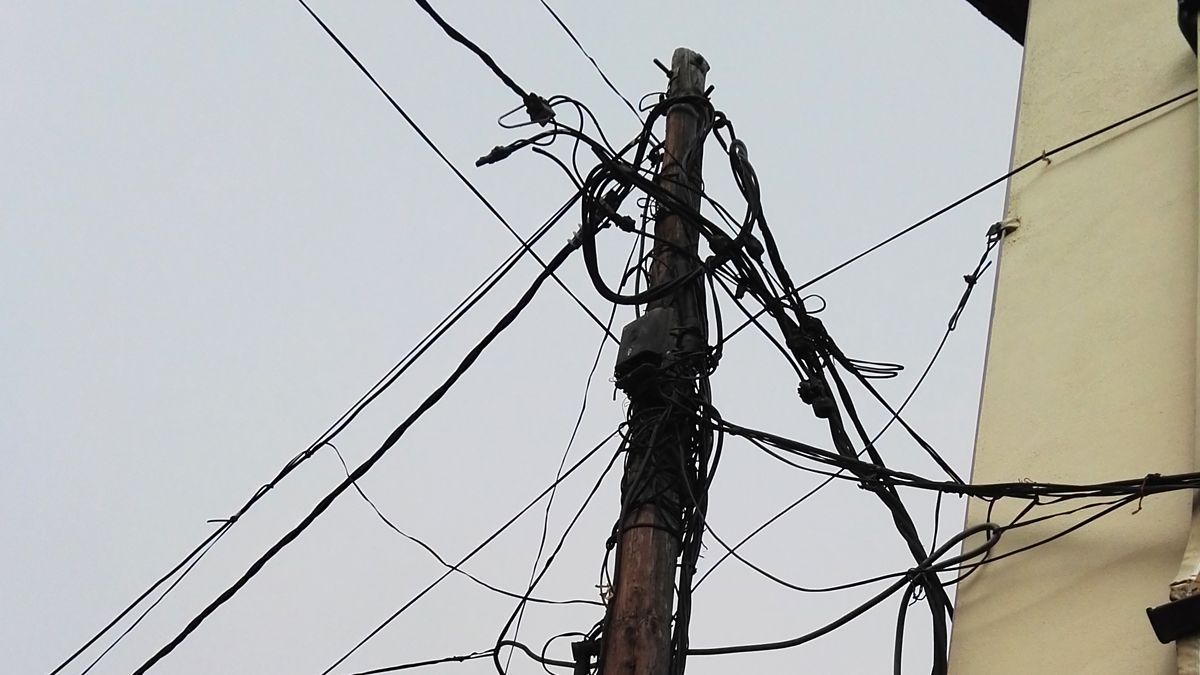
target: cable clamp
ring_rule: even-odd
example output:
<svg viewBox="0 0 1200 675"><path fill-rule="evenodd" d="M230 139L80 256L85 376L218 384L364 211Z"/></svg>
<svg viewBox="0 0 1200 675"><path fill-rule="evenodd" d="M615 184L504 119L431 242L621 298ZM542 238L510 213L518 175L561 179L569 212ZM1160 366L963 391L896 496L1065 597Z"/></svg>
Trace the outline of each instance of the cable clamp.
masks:
<svg viewBox="0 0 1200 675"><path fill-rule="evenodd" d="M600 645L598 641L586 638L580 641L573 642L571 646L574 663L573 675L589 675L592 668L591 662L592 658L600 656Z"/></svg>
<svg viewBox="0 0 1200 675"><path fill-rule="evenodd" d="M533 92L529 92L524 98L525 109L531 121L540 125L544 126L551 122L555 116L555 112L547 101Z"/></svg>
<svg viewBox="0 0 1200 675"><path fill-rule="evenodd" d="M617 218L613 219L617 227L622 230L629 233L633 233L637 232L637 228L636 223L632 217L627 215L621 215L619 214Z"/></svg>
<svg viewBox="0 0 1200 675"><path fill-rule="evenodd" d="M996 222L990 226L986 234L987 242L997 241L1007 236L1016 230L1020 224L1020 219L1015 217L1005 220Z"/></svg>

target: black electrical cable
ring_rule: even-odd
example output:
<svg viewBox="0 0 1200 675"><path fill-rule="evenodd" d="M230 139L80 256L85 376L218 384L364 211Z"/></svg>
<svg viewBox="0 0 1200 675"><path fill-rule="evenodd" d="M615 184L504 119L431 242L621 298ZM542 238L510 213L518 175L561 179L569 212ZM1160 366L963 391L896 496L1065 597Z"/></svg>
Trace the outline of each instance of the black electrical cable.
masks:
<svg viewBox="0 0 1200 675"><path fill-rule="evenodd" d="M854 409L853 401L833 362L840 352L819 321L807 315L803 307L793 300L793 286L763 214L757 180L743 143L737 139L730 126L729 156L737 184L748 204L745 233L754 224L758 225L772 266L785 293L785 300L781 301L771 287L744 259L733 258L741 273L744 286L776 321L798 363L806 363L809 377L801 382L800 397L812 405L818 417L826 419L838 453L847 459L855 455L836 401L840 400L845 414L864 443L873 468L855 472L860 479L868 478L883 465L882 459L873 447ZM882 501L892 515L893 521L916 561L924 560L928 555L912 518L895 488L885 483L864 484ZM926 589L933 618L935 651L942 652L947 633L945 623L952 611L948 597L930 575L924 573L915 578ZM826 369L836 389L837 399L832 398L833 393L825 374Z"/></svg>
<svg viewBox="0 0 1200 675"><path fill-rule="evenodd" d="M229 521L223 521L221 525L195 547L179 562L154 582L95 634L61 663L51 671L50 675L56 675L85 651L99 640L118 623L138 606L158 588L165 583L206 551L210 545L216 542L233 524Z"/></svg>
<svg viewBox="0 0 1200 675"><path fill-rule="evenodd" d="M894 675L902 675L902 658L904 633L907 611L915 592L918 587L913 583L909 582L906 587L904 594L901 596L895 634L893 657L893 671Z"/></svg>
<svg viewBox="0 0 1200 675"><path fill-rule="evenodd" d="M532 659L544 665L547 665L564 668L574 668L576 664L572 662L568 662L545 658L532 651L527 645L511 640L504 640L497 644L497 648L506 646L515 647L519 649Z"/></svg>
<svg viewBox="0 0 1200 675"><path fill-rule="evenodd" d="M202 541L177 564L157 580L54 670L50 675L56 675L118 623L160 586L182 570L181 577L170 585L172 589L194 566L191 562L231 528L263 497L322 447L335 438L372 402L385 391L473 307L480 301L514 268L516 264L569 210L581 195L577 193L569 199L531 236L488 275L420 340L383 376L309 446L286 464L272 480L264 484L230 517L219 520L221 526Z"/></svg>
<svg viewBox="0 0 1200 675"><path fill-rule="evenodd" d="M321 500L305 518L267 550L237 581L223 592L188 623L182 631L135 671L136 674L144 673L183 642L205 619L231 598L277 554L295 539L329 508L333 501L367 473L423 414L434 406L475 362L482 353L517 317L532 300L542 285L576 248L576 244L568 243L550 262L518 301L468 354L440 386L432 392L404 422L393 431L379 448Z"/></svg>
<svg viewBox="0 0 1200 675"><path fill-rule="evenodd" d="M954 611L936 574L946 569L947 561L930 566L946 550L945 546L927 555L919 532L896 490L901 487L935 490L939 496L952 493L993 498L1052 492L1054 487L1040 483L1030 492L1019 486L967 486L900 417L901 409L892 409L867 380L876 377L892 377L900 367L850 359L839 350L820 322L812 318L798 301L799 293L807 284L794 288L763 216L757 179L746 157L745 147L728 128L732 140L727 147L736 182L747 202L747 215L734 241L693 209L677 200L661 177L654 182L642 176L641 163L649 121L642 133L637 159L630 168L615 165L598 152L602 164L585 179L584 217L581 232L588 271L597 290L610 302L636 304L658 299L657 294L641 294L632 298L610 291L599 276L593 253L587 249L592 236L611 223L626 231L636 232L632 222L623 223L616 210L622 200L634 189L640 190L672 214L678 215L709 241L715 255L698 268L712 286L713 276L720 280L731 274L739 289L731 294L736 301L746 290L763 305L763 313L770 313L780 325L788 349L811 378L810 384L824 397L837 396L816 413L828 420L836 452L825 451L786 439L729 425L712 412L705 413L713 420L703 424L718 432L732 431L757 443L764 441L782 449L854 474L852 479L879 496L891 512L896 525L918 563L891 591L908 585L908 597L928 600L934 621L934 673L946 672L947 622ZM898 420L954 480L950 483L932 481L912 474L887 469L873 446L878 437L869 440L854 408L854 402L835 364L852 372L893 415L883 432ZM931 361L916 386L924 381L948 339L979 275L986 270L985 259L1000 238L989 235L989 244L975 272L964 277L968 286ZM688 565L686 559L681 562L677 601L676 625L686 623L691 587L683 582ZM1183 487L1146 477L1137 488L1139 496ZM761 231L774 273L761 263L762 244L755 253L748 235L756 225ZM859 460L846 429L856 431L871 461ZM684 475L688 472L688 453L682 445L678 450ZM1118 488L1091 486L1084 495L1113 491ZM650 119L671 103L663 99L651 112ZM732 217L718 204L713 208L732 225ZM671 407L687 410L691 404L672 399ZM695 493L688 482L683 483L694 502L704 494ZM1075 498L1082 495L1054 494L1057 499ZM662 295L676 293L677 287L661 289ZM676 278L679 287L693 278ZM976 195L971 195L945 209L953 208ZM761 273L747 254L758 260ZM943 210L916 226L940 216ZM1072 144L1051 151L1061 153ZM718 125L723 124L723 116L717 115ZM684 541L689 541L686 528L683 532ZM766 648L782 648L776 642ZM721 269L727 261L732 269ZM800 643L788 640L787 647ZM764 647L757 644L750 652ZM777 282L782 294L774 289Z"/></svg>
<svg viewBox="0 0 1200 675"><path fill-rule="evenodd" d="M950 335L954 330L971 296L971 292L979 279L989 266L988 257L1002 235L1002 226L996 225L988 234L987 246L974 271L963 278L967 280L967 287L957 305L937 346L922 372L904 399L885 425L872 438L872 444L878 442L912 400L928 376L946 346ZM840 469L837 474L826 477L823 481L787 506L773 515L745 536L717 560L696 583L696 588L728 558L735 555L737 550L748 541L804 502L845 472L845 469ZM936 522L932 545L936 544ZM938 493L939 504L942 493Z"/></svg>
<svg viewBox="0 0 1200 675"><path fill-rule="evenodd" d="M79 674L86 675L130 633L180 584L187 575L221 539L228 532L228 528L224 528L220 532L219 536L207 541L207 545L203 549L182 571L157 599L153 602L105 649Z"/></svg>
<svg viewBox="0 0 1200 675"><path fill-rule="evenodd" d="M1198 89L1192 89L1063 144L1021 164L1009 171L915 222L878 243L808 280L794 290L798 293L936 219L998 185L1040 163L1056 155L1103 134L1125 125L1196 94ZM741 330L744 326L732 331L731 336ZM756 315L761 316L763 310Z"/></svg>
<svg viewBox="0 0 1200 675"><path fill-rule="evenodd" d="M407 663L364 671L357 671L352 675L378 675L383 673L387 673L455 662L463 662L487 657L491 656L494 650L490 650L478 651L463 655L445 657L438 659Z"/></svg>
<svg viewBox="0 0 1200 675"><path fill-rule="evenodd" d="M551 118L553 114L542 99L532 92L525 90L497 65L493 57L443 19L437 11L425 0L414 0L419 7L426 12L450 38L464 46L480 58L497 77L523 101L533 121L548 121L548 117L539 117L549 113Z"/></svg>
<svg viewBox="0 0 1200 675"><path fill-rule="evenodd" d="M787 581L734 553L733 556L767 579L790 590L807 593L824 593L856 588L888 580L901 578L911 574L911 570L889 573L824 587L814 587L802 586ZM997 532L1003 534L1012 530L1063 517L1093 508L1107 508L1104 513L1096 515L1092 519L1106 515L1113 511L1107 507L1118 507L1131 503L1138 497L1129 496L1121 499L1095 504L1089 504L1065 511L1027 520L1022 519L1036 503L1032 501L1009 525L996 526ZM988 557L980 562L961 565L945 567L938 572L951 572L966 569L973 570L986 563L1040 546L1080 528L1079 523L1067 531L1058 533L1013 552L1007 552L1001 556ZM721 540L717 534L710 529L715 539L729 551L730 547ZM948 586L958 583L963 577L942 584Z"/></svg>
<svg viewBox="0 0 1200 675"><path fill-rule="evenodd" d="M611 91L619 97L640 122L642 118L636 107L616 86L603 70L598 63L584 47L574 33L553 8L544 0L539 0L544 8L548 11L558 25L562 28L579 50L589 61Z"/></svg>
<svg viewBox="0 0 1200 675"><path fill-rule="evenodd" d="M312 455L322 445L333 438L353 420L363 408L390 386L409 367L469 309L485 295L511 269L513 264L525 253L533 253L532 246L548 229L564 215L571 204L579 195L577 194L562 207L534 236L527 240L522 240L521 248L487 278L424 338L386 375L319 438L305 451L292 460L275 479L265 485L252 497L250 501L231 517L222 521L222 528L211 535L171 570L156 582L55 670L54 674L58 672L94 643L163 583L169 579L178 571L186 566L185 575L194 565L187 565L212 538L218 538L262 496ZM415 124L415 129L445 161L449 162ZM330 35L345 50L346 48L335 35ZM314 15L315 19L329 32L329 28ZM612 335L606 326L606 336L611 339ZM363 69L362 65L350 54L351 58ZM178 580L171 585L172 589L178 584ZM378 83L367 73L378 88ZM405 116L411 125L412 120ZM399 110L403 116L405 111ZM465 177L458 175L465 181ZM161 601L161 597L155 604Z"/></svg>
<svg viewBox="0 0 1200 675"><path fill-rule="evenodd" d="M783 356L790 366L798 375L803 376L802 370L795 358L787 349L762 323L758 317L752 316L750 311L736 295L736 290L731 290L723 279L716 275L712 275L720 284L729 297L744 315L748 317L749 325L754 325L767 341ZM728 340L727 336L726 339L717 342L717 347L722 347Z"/></svg>
<svg viewBox="0 0 1200 675"><path fill-rule="evenodd" d="M966 483L940 454L900 416L900 411L893 408L863 374L853 367L839 349L834 355L846 368L850 372L854 374L861 384L891 415L891 419L899 423L908 432L910 436L943 471L953 480L958 483ZM873 441L868 441L869 445L874 446Z"/></svg>
<svg viewBox="0 0 1200 675"><path fill-rule="evenodd" d="M726 547L726 551L696 582L693 586L693 592L728 558L735 555L737 550L755 536L788 513L802 504L835 479L830 476L757 527L741 539L738 543L731 547ZM709 531L712 532L711 524L707 524Z"/></svg>
<svg viewBox="0 0 1200 675"><path fill-rule="evenodd" d="M591 386L607 341L601 339L585 382L580 408L573 427L557 468L556 478L561 475L585 415ZM538 548L530 575L530 593L534 583L548 533L551 511L557 490L551 492L546 505ZM513 632L513 639L518 640L524 613L524 603L519 610ZM613 304L606 324L610 329L615 319L618 306ZM625 264L627 271L637 249L636 243L631 249ZM510 648L506 661L505 671L510 664L513 652ZM628 275L621 282L622 287L627 283ZM603 602L594 603L603 606ZM558 160L551 155L551 159Z"/></svg>
<svg viewBox="0 0 1200 675"><path fill-rule="evenodd" d="M387 527L402 537L416 544L428 553L442 566L460 574L480 586L500 595L517 599L523 599L524 595L497 587L482 580L470 573L456 567L447 561L434 549L426 542L402 530L390 519L384 514L357 482L353 486L359 495ZM554 600L530 597L527 601L536 604L559 605L582 604L602 606L598 601L577 599L565 600ZM327 443L334 451L347 476L350 474L350 469L339 449L331 443ZM561 469L558 475L561 476Z"/></svg>
<svg viewBox="0 0 1200 675"><path fill-rule="evenodd" d="M835 620L815 630L795 638L779 641L710 648L690 649L688 654L696 656L707 656L779 650L798 646L823 636L848 623L880 603L908 584L919 575L949 566L959 561L977 557L994 547L999 538L997 527L989 523L967 529L949 540L941 547L929 554L926 560L890 586ZM940 563L937 559L972 535L988 531L993 535L980 547Z"/></svg>
<svg viewBox="0 0 1200 675"><path fill-rule="evenodd" d="M796 289L800 291L915 230L955 208L1020 173L1056 155L1098 136L1122 126L1198 93L1196 88L1187 92L1182 93L1052 149L1044 152L1039 156L1029 160L944 207L921 219L884 240L808 281Z"/></svg>
<svg viewBox="0 0 1200 675"><path fill-rule="evenodd" d="M1139 498L1174 491L1200 489L1200 472L1166 475L1152 473L1144 477L1089 484L1051 483L1028 480L1004 483L961 483L931 480L909 472L899 471L764 431L734 424L726 420L707 417L699 420L714 429L740 437L761 441L787 452L833 466L850 468L857 473L868 474L864 476L843 477L868 487L878 485L925 490L983 499L1022 498L1026 499L1047 498L1059 501L1073 499L1124 496Z"/></svg>
<svg viewBox="0 0 1200 675"><path fill-rule="evenodd" d="M555 488L564 481L599 451L606 444L620 433L622 429L618 428L598 443L579 460L574 463L562 476L540 493L525 506L456 563L453 567L460 567L469 561L522 517ZM415 595L362 638L349 650L323 671L320 675L327 675L347 659L394 620L410 608L419 600L435 588L452 573L448 570Z"/></svg>
<svg viewBox="0 0 1200 675"><path fill-rule="evenodd" d="M516 636L511 640L506 639L508 630L523 612L528 597L532 595L537 586L549 571L573 529L600 488L620 455L620 450L612 457L585 498L574 516L564 530L557 544L544 563L541 571L530 582L527 590L503 627L497 639L496 649L493 653L493 663L499 675L505 675L507 668L500 665L499 652L503 645L516 643Z"/></svg>
<svg viewBox="0 0 1200 675"><path fill-rule="evenodd" d="M826 586L806 586L790 582L745 557L722 539L716 531L709 524L707 531L721 546L725 550L727 555L732 557L762 577L782 587L796 592L814 594L834 592L860 587L898 576L898 574L890 574Z"/></svg>
<svg viewBox="0 0 1200 675"><path fill-rule="evenodd" d="M399 104L349 48L315 12L304 0L297 0L324 31L388 101L409 126L486 208L514 237L523 242L523 238L519 234L496 208L442 151L406 111ZM553 279L596 324L603 327L601 320L557 276L552 275ZM530 250L531 254L544 269L549 265L534 251ZM620 341L609 332L609 336L615 343ZM420 5L423 0L417 0Z"/></svg>
<svg viewBox="0 0 1200 675"><path fill-rule="evenodd" d="M944 493L973 494L982 492L974 486L964 486L956 476L953 483L939 483L884 467L855 412L852 398L833 363L838 362L861 379L894 375L899 367L849 359L839 351L819 322L811 320L804 308L791 301L799 289L793 289L774 243L767 234L752 170L745 161L744 149L730 151L736 178L749 205L747 220L738 236L739 240L755 223L763 230L767 249L784 293L781 297L774 291L770 271L765 268L760 278L738 246L734 255L722 258L733 262L739 284L748 283L748 288L778 322L787 340L787 346L815 378L822 391L831 392L824 378L826 368L848 419L871 456L871 462L862 462L856 457L836 406L819 416L828 417L837 452L832 453L757 432L757 438L766 439L778 447L854 473L854 480L884 499L902 535L918 560L929 560L913 521L894 490L898 487L916 487ZM614 208L633 187L664 203L707 237L715 252L723 248L723 235L702 217L670 201L671 195L640 176L638 164L632 171L606 165L603 153L597 153L603 165L584 182L590 186L584 205L585 215L582 233L585 241L609 222L621 224ZM934 615L934 672L945 672L946 620L953 610L933 569L916 568L900 584L910 584L912 596L928 599ZM948 325L947 334L953 330L962 307L982 269L966 278L968 287ZM675 621L683 623L688 615L685 607L690 591L681 583L677 599L679 606ZM1146 478L1138 489L1142 495L1174 487ZM614 195L605 185L615 181L622 189L616 202L605 199L608 208L595 209L602 196ZM708 263L703 271L710 279L722 273L719 263ZM588 265L595 286L603 293L604 288L592 263ZM796 317L794 322L782 314L787 303ZM687 472L686 454L681 446L680 457ZM946 342L945 336L933 356L934 361ZM685 403L674 400L673 407L688 408ZM722 423L713 428L719 431L732 428ZM634 303L652 298L623 299ZM1005 496L1023 491L1009 488ZM631 223L620 228L635 232ZM681 580L688 563L681 564ZM900 410L892 410L893 417L898 419ZM922 383L930 368L917 380ZM997 486L988 486L990 491L1002 490Z"/></svg>

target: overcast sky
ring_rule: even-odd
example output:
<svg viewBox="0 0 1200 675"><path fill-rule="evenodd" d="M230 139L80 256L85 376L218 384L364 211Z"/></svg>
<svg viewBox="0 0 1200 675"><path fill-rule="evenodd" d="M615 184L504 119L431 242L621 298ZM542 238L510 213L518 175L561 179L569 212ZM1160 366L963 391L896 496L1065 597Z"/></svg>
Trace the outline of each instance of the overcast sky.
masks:
<svg viewBox="0 0 1200 675"><path fill-rule="evenodd" d="M5 673L47 673L204 537L339 415L515 246L513 239L468 193L295 2L33 2L17 0L0 7L0 158L0 449L0 569L0 655ZM733 120L762 181L765 208L793 276L807 279L1003 172L1008 166L1021 48L962 0L769 3L557 1L556 7L621 90L633 99L666 86L653 62L684 44L708 57L714 104ZM527 312L361 484L387 516L450 558L460 558L552 480L578 410L601 333L561 290L548 284ZM319 673L442 571L426 552L387 529L357 495L349 493L153 672L182 673ZM411 2L322 2L313 6L521 233L531 233L571 192L561 173L533 154L476 170L473 159L515 136L494 121L518 102L473 56L452 42ZM828 302L824 323L849 356L907 364L909 370L881 390L900 401L935 347L1004 201L999 188L814 287ZM912 560L878 499L848 483L823 491L745 547L746 557L796 584L828 585L907 568ZM155 651L344 476L336 456L324 449L263 500L93 672L127 673ZM592 107L612 139L630 138L637 123L536 0L445 2L437 6L528 89L572 95ZM785 639L823 625L875 592L873 587L816 596L787 591L729 561L695 595L693 646ZM514 603L455 576L417 603L348 661L340 672L488 649ZM969 471L990 300L990 274L906 417L964 474ZM829 437L796 396L794 374L750 331L731 342L713 383L714 403L728 419L827 446ZM337 441L352 466L372 452L521 293L538 269L527 260ZM692 659L692 673L767 672L876 673L890 669L895 599L816 643L779 653ZM709 521L722 538L737 539L820 480L779 466L745 443L729 443L713 489ZM619 506L616 474L605 482L538 592L546 598L594 598L606 539ZM521 591L528 580L542 523L535 511L466 567L495 585ZM613 396L611 347L602 355L573 459L623 420L622 395ZM588 630L601 616L595 607L531 607L520 638L536 648L556 633ZM603 468L606 450L560 490L549 530L555 541ZM911 614L906 657L912 673L929 669L928 611ZM916 446L891 431L880 449L894 466L936 475ZM714 151L705 173L712 193L736 205L726 163ZM561 276L599 314L608 311L573 258ZM927 541L933 532L932 501L909 502ZM962 503L946 503L941 539L962 526ZM540 246L550 255L572 234L573 216ZM488 660L442 667L445 672L492 673ZM876 429L887 417L862 397L863 418ZM541 673L538 665L516 656L511 673ZM700 561L702 571L720 555L714 544ZM567 639L549 652L567 658Z"/></svg>

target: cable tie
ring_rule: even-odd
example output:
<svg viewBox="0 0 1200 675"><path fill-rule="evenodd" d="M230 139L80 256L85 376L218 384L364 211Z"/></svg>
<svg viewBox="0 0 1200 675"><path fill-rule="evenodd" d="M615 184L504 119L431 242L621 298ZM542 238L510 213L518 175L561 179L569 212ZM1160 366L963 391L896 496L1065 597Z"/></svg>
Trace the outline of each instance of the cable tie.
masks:
<svg viewBox="0 0 1200 675"><path fill-rule="evenodd" d="M1131 515L1135 515L1142 510L1142 503L1146 494L1147 483L1152 479L1156 479L1161 477L1161 474L1157 473L1150 473L1145 476L1142 481L1137 492L1138 499L1137 508L1133 511Z"/></svg>

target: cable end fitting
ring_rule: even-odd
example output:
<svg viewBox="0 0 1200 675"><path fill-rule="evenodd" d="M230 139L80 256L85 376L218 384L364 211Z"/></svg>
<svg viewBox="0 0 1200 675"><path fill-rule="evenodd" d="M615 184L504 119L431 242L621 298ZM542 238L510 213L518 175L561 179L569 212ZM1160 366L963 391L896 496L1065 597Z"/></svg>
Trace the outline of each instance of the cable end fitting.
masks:
<svg viewBox="0 0 1200 675"><path fill-rule="evenodd" d="M505 159L512 154L514 150L511 146L496 146L486 155L482 156L476 160L475 167L481 167L485 165L496 163Z"/></svg>

